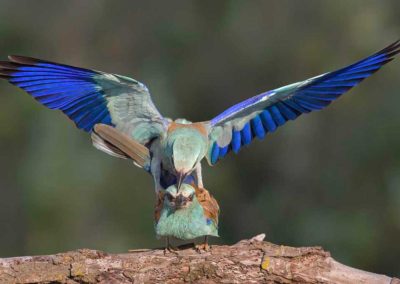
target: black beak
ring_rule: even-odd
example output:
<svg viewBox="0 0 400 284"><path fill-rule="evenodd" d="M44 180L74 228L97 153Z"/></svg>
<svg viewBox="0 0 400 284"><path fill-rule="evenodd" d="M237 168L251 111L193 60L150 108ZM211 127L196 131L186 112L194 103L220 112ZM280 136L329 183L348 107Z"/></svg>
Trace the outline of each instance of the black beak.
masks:
<svg viewBox="0 0 400 284"><path fill-rule="evenodd" d="M186 174L182 173L178 173L177 178L177 189L179 193L179 191L181 186L183 182L186 177Z"/></svg>
<svg viewBox="0 0 400 284"><path fill-rule="evenodd" d="M188 198L183 196L184 195L178 195L176 198L175 202L177 210L178 209L184 207L187 203L188 202Z"/></svg>

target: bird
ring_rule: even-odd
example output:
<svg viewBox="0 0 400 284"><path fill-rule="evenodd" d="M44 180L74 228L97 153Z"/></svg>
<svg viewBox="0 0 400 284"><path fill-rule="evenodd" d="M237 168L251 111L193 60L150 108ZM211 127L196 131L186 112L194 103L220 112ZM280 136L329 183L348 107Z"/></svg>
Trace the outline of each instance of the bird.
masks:
<svg viewBox="0 0 400 284"><path fill-rule="evenodd" d="M230 153L238 153L241 148L250 144L255 138L262 139L288 122L304 114L323 109L359 83L373 74L390 61L400 52L399 40L379 51L346 67L259 94L236 104L209 120L194 123L184 118L173 119L162 116L153 102L148 88L142 83L129 77L22 56L10 55L7 61L0 61L0 77L21 88L42 104L51 109L60 110L72 120L78 128L91 134L93 145L98 149L116 157L132 159L134 163L152 175L155 184L156 202L156 233L162 236L189 239L195 236L218 235L218 221L219 207L216 201L203 185L201 162L205 159L211 167ZM192 218L192 209L201 211L200 217ZM204 224L198 227L200 220Z"/></svg>
<svg viewBox="0 0 400 284"><path fill-rule="evenodd" d="M201 188L195 185L192 175L189 181L185 181L180 187L179 184L173 184L164 190L160 191L157 195L154 218L155 222L155 231L158 238L164 237L166 241L165 252L170 251L177 252L177 248L171 246L170 237L183 240L189 240L204 236L204 242L194 246L198 252L210 250L208 243L208 236L218 237L218 228L219 206L215 199L205 188ZM144 168L148 167L151 159L150 152L146 147L138 143L127 135L110 126L102 124L96 124L92 133L92 139L101 141L108 144L108 146L113 148L114 153L119 153L123 157L132 159L137 166Z"/></svg>
<svg viewBox="0 0 400 284"><path fill-rule="evenodd" d="M204 243L195 246L197 250L209 250L208 240L208 236L218 237L218 224L219 206L216 200L211 196L207 190L200 188L193 184L183 183L180 188L175 184L170 186L164 191L159 196L158 202L155 208L155 229L157 237L165 237L166 241L166 249L173 249L170 243L170 236L183 240L189 240L205 236Z"/></svg>

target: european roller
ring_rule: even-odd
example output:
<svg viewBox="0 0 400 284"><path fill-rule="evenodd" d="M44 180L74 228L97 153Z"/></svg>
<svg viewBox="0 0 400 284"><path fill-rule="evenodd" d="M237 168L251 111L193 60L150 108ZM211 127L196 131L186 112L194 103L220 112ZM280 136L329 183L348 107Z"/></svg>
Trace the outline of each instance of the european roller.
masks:
<svg viewBox="0 0 400 284"><path fill-rule="evenodd" d="M107 153L120 158L131 159L135 164L150 173L154 179L156 196L155 217L155 229L158 236L171 237L187 240L202 236L218 236L218 221L219 207L216 201L203 186L201 162L205 158L209 165L214 165L231 152L238 153L242 147L249 145L255 138L262 139L289 121L297 118L303 114L322 109L378 70L400 52L400 41L396 41L380 51L344 68L259 94L235 105L208 121L194 122L181 118L175 120L162 116L152 101L148 88L144 84L125 76L87 69L21 56L9 56L9 61L0 62L0 77L23 89L39 102L51 109L60 110L65 114L81 129L91 134L93 146Z"/></svg>

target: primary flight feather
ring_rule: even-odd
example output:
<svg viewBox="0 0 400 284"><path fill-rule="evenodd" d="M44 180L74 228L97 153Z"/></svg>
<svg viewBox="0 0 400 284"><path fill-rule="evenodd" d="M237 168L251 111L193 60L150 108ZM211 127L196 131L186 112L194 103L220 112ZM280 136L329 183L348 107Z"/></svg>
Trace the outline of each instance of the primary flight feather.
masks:
<svg viewBox="0 0 400 284"><path fill-rule="evenodd" d="M219 207L214 198L204 189L201 171L201 162L205 157L212 166L230 152L236 153L255 138L263 139L268 133L273 132L288 121L295 119L304 113L322 109L378 70L400 52L400 42L396 41L392 44L368 57L344 68L266 92L248 99L233 106L209 121L193 123L185 119L172 120L162 116L153 103L149 91L145 85L128 77L21 56L9 56L9 61L0 61L0 77L23 89L38 101L49 108L60 110L73 120L77 127L91 133L93 146L113 156L132 159L136 165L143 168L153 175L157 197L156 215L156 232L160 236L188 239L204 235L218 236L217 230Z"/></svg>

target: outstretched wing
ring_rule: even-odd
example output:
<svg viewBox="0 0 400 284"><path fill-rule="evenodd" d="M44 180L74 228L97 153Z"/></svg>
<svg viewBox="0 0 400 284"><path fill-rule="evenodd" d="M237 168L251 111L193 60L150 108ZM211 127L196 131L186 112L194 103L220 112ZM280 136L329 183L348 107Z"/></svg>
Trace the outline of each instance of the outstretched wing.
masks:
<svg viewBox="0 0 400 284"><path fill-rule="evenodd" d="M209 149L207 157L210 164L214 164L231 151L237 153L241 147L250 143L255 136L262 140L268 132L273 132L280 126L284 124L289 120L293 120L302 114L316 110L320 110L327 106L333 101L381 68L385 64L391 61L396 54L400 52L400 40L392 44L380 51L362 60L344 68L270 91L261 94L246 100L228 109L210 121Z"/></svg>
<svg viewBox="0 0 400 284"><path fill-rule="evenodd" d="M9 61L0 61L0 76L15 85L23 89L41 103L51 109L60 110L76 123L77 127L91 133L95 124L101 123L114 126L135 139L141 144L145 144L153 138L159 135L164 131L166 122L154 105L147 87L143 84L133 79L124 76L70 66L22 56L9 56Z"/></svg>

